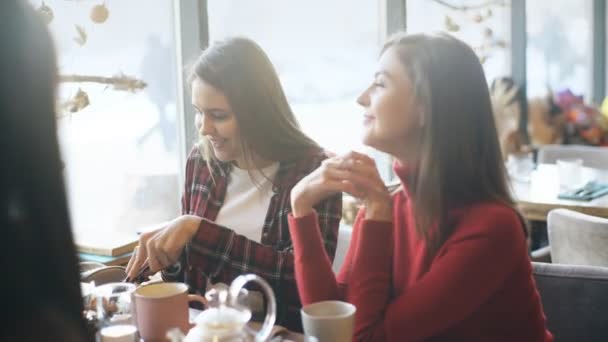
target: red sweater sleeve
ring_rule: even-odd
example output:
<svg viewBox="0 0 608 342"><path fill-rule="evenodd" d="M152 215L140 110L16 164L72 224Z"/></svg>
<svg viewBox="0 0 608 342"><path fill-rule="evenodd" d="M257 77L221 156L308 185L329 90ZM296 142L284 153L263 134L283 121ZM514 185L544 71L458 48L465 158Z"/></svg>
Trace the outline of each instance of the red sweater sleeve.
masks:
<svg viewBox="0 0 608 342"><path fill-rule="evenodd" d="M446 242L433 262L429 271L398 297L391 300L389 305L381 309L378 302L389 300L389 293L384 289L374 289L370 286L362 286L356 290L349 291L348 301L353 302L359 298L358 314L365 316L365 320L358 318L356 328L357 340L370 341L421 341L441 333L476 311L503 283L519 261L517 256L526 256L526 243L517 217L512 211L500 210L486 213L475 212L470 219L460 223L462 227L457 227L452 237ZM379 272L377 263L357 259L356 265L361 265L361 269L353 274L349 287L353 287L354 281L363 282L369 272ZM360 249L383 250L385 246L372 244L371 233L361 238ZM374 298L376 303L363 300L367 298ZM367 258L372 255L360 255Z"/></svg>
<svg viewBox="0 0 608 342"><path fill-rule="evenodd" d="M334 275L329 259L323 251L320 237L315 226L317 224L316 213L314 213L297 219L290 215L289 220L290 233L294 244L296 279L301 300L304 305L324 300L346 300L355 305L358 309L356 316L357 326L368 326L377 319L372 313L385 308L390 290L390 273L392 253L392 222L363 220L361 212L355 221L352 238L343 264L337 278ZM372 297L355 295L360 292L367 293ZM379 248L369 246L384 246Z"/></svg>
<svg viewBox="0 0 608 342"><path fill-rule="evenodd" d="M420 341L439 334L468 316L475 311L496 292L519 262L516 256L526 256L526 243L517 217L510 209L482 213L478 211L467 220L463 220L450 239L446 242L433 262L429 271L397 298L391 298L392 223L358 220L349 249L356 248L342 267L352 267L344 297L340 297L337 283L331 271L330 263L322 253L321 239L313 234L315 221L313 215L295 219L290 217L290 231L294 240L296 277L303 304L328 299L343 299L357 306L355 333L357 341Z"/></svg>
<svg viewBox="0 0 608 342"><path fill-rule="evenodd" d="M363 337L371 334L381 341L385 339L382 331L377 331L376 326L382 326L383 317L390 298L391 285L392 250L393 246L392 235L392 222L381 221L361 220L358 229L358 235L353 247L356 248L354 255L352 269L349 280L345 300L351 303L357 307L355 323L355 335L359 341Z"/></svg>
<svg viewBox="0 0 608 342"><path fill-rule="evenodd" d="M304 217L295 218L289 213L288 220L290 233L294 249L294 258L295 276L301 303L305 305L318 301L340 299L339 288L331 266L330 260L323 247L321 236L317 227L318 223L317 214L314 212Z"/></svg>

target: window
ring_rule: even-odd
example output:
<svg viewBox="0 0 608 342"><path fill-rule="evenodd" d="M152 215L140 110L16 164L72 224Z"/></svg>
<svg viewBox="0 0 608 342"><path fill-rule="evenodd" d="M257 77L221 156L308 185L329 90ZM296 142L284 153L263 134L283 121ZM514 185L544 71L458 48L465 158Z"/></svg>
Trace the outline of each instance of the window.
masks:
<svg viewBox="0 0 608 342"><path fill-rule="evenodd" d="M208 9L210 41L238 35L249 37L257 42L269 56L277 70L288 99L304 131L328 150L338 153L345 152L353 148L369 152L380 158L380 154L363 147L361 141L363 109L356 102L358 95L371 83L384 31L381 19L381 1L358 0L336 0L332 1L316 0L301 2L274 0L241 1L233 0L208 0ZM388 178L389 167L382 167L383 175Z"/></svg>
<svg viewBox="0 0 608 342"><path fill-rule="evenodd" d="M591 94L591 59L592 51L591 0L576 1L559 0L555 1L526 1L527 33L527 83L529 96L541 96L546 94L549 89L558 91L568 88L574 93L585 95L588 99Z"/></svg>
<svg viewBox="0 0 608 342"><path fill-rule="evenodd" d="M440 31L447 32L462 40L475 49L482 62L488 83L498 77L510 75L510 22L511 18L510 1L498 2L487 2L476 0L446 1L425 0L407 0L407 32L412 33L424 32L428 33Z"/></svg>
<svg viewBox="0 0 608 342"><path fill-rule="evenodd" d="M74 78L99 80L124 75L147 83L143 89L124 90L124 84L115 79L107 84L97 82L75 83L62 82L59 89L60 112L59 133L73 227L77 234L88 231L134 231L145 226L173 218L179 214L180 176L182 172L180 161L184 152L178 145L177 126L177 94L182 91L177 80L178 72L174 1L161 1L151 5L145 0L92 2L86 1L47 0L43 2L31 1L36 8L44 3L52 10L53 18L49 26L55 41L59 59L60 74ZM103 23L94 23L90 16L94 6L104 3L108 16ZM77 99L84 99L78 89L87 94L89 104L72 113L68 107L79 107ZM97 8L96 13L98 21L103 19L104 8Z"/></svg>

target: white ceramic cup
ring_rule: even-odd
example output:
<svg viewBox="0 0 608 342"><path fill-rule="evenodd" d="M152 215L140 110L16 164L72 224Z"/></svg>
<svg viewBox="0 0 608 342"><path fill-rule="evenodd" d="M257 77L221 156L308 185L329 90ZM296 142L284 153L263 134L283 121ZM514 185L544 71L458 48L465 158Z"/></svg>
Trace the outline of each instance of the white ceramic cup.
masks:
<svg viewBox="0 0 608 342"><path fill-rule="evenodd" d="M582 165L583 167L582 159L578 158L571 158L569 159L565 158L563 159L558 159L556 162L558 170L558 175L560 187L571 189L576 188L582 185Z"/></svg>
<svg viewBox="0 0 608 342"><path fill-rule="evenodd" d="M133 325L114 325L100 329L100 337L101 342L137 342L137 328Z"/></svg>
<svg viewBox="0 0 608 342"><path fill-rule="evenodd" d="M351 342L353 337L356 308L354 305L341 301L322 301L305 306L301 309L301 313L304 332L306 336L313 336L317 338L319 342Z"/></svg>

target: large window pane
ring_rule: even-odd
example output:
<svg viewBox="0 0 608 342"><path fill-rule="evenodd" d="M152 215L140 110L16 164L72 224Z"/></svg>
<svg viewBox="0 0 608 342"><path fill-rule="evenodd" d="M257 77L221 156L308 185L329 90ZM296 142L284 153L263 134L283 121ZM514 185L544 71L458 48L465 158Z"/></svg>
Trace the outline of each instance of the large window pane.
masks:
<svg viewBox="0 0 608 342"><path fill-rule="evenodd" d="M177 80L176 48L173 1L160 1L151 6L148 0L139 0L94 2L84 1L44 0L53 13L53 18L49 25L58 50L61 75L104 77L109 78L123 74L146 83L145 89L132 91L116 89L113 84L94 83L62 83L60 87L60 103L59 134L64 162L73 225L77 233L93 230L114 231L134 231L138 228L172 218L179 213L179 155L184 153L177 146L176 126L178 85ZM73 113L64 105L68 100L76 98L79 89L88 95L89 105ZM90 16L93 7L105 2L108 16L104 23L94 23ZM42 4L37 1L32 1L35 7Z"/></svg>
<svg viewBox="0 0 608 342"><path fill-rule="evenodd" d="M357 96L371 83L383 32L380 17L380 1L358 0L339 0L327 1L321 0L299 1L269 0L246 1L232 0L208 0L210 37L211 41L237 35L242 35L254 39L267 53L277 69L289 101L305 132L326 148L335 152L343 152L353 148L366 150L361 146L362 109L356 102Z"/></svg>
<svg viewBox="0 0 608 342"><path fill-rule="evenodd" d="M407 0L407 31L411 33L423 32L428 33L440 31L447 32L464 41L474 48L483 63L484 70L489 83L495 78L510 75L511 71L510 62L510 22L511 18L510 1L498 2L473 0L447 1L423 0Z"/></svg>
<svg viewBox="0 0 608 342"><path fill-rule="evenodd" d="M526 1L526 7L528 44L527 49L527 76L528 92L532 97L546 94L548 89L554 90L571 89L575 94L591 95L591 58L592 54L591 39L591 12L592 0L571 1L565 0L556 0L554 1Z"/></svg>

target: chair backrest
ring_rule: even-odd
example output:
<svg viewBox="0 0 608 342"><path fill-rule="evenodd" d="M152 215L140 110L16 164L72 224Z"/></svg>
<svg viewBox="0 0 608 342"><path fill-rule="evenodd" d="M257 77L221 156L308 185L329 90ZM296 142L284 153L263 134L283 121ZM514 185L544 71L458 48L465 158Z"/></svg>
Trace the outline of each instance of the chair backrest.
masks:
<svg viewBox="0 0 608 342"><path fill-rule="evenodd" d="M565 209L554 209L548 213L547 223L549 243L551 250L551 258L554 263L599 266L608 267L608 226L608 219L601 218Z"/></svg>
<svg viewBox="0 0 608 342"><path fill-rule="evenodd" d="M602 169L608 169L608 148L604 147L600 147L580 145L546 145L540 147L538 151L537 162L540 163L552 164L556 163L557 159L564 158L570 159L579 158L583 161L584 166Z"/></svg>
<svg viewBox="0 0 608 342"><path fill-rule="evenodd" d="M350 226L341 224L339 230L337 246L335 255L332 269L336 274L340 269L341 267L349 247L351 239L352 231L352 227Z"/></svg>
<svg viewBox="0 0 608 342"><path fill-rule="evenodd" d="M587 341L591 342L608 340L608 316L606 312L608 308L608 268L600 267L565 265L542 263L533 263L533 271L547 321L548 328L554 336L556 342L565 341Z"/></svg>
<svg viewBox="0 0 608 342"><path fill-rule="evenodd" d="M88 282L94 281L96 286L102 285L107 283L116 282L122 282L126 277L126 272L124 267L118 266L108 266L97 263L83 262L80 264L81 276L81 282L90 283Z"/></svg>

